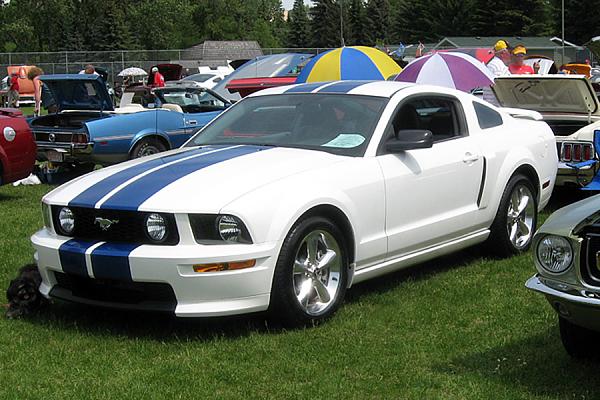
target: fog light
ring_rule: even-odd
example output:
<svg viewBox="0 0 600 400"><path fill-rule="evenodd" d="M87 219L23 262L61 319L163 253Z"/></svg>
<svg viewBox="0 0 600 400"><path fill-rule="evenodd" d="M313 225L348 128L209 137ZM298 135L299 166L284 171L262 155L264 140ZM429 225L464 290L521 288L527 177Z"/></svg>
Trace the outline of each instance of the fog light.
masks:
<svg viewBox="0 0 600 400"><path fill-rule="evenodd" d="M167 225L164 219L161 215L153 213L147 216L146 221L146 230L148 235L153 241L160 242L166 238L167 234Z"/></svg>
<svg viewBox="0 0 600 400"><path fill-rule="evenodd" d="M200 264L193 265L193 271L199 273L212 272L216 272L230 270L237 270L249 268L254 267L256 263L256 260L251 260L239 261L218 263Z"/></svg>

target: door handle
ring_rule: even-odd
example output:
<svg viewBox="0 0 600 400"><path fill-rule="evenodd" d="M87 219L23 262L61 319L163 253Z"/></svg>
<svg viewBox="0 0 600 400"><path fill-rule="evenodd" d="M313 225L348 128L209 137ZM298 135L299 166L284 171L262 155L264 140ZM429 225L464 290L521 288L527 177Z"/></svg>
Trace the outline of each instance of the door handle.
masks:
<svg viewBox="0 0 600 400"><path fill-rule="evenodd" d="M197 121L195 120L188 120L188 122L187 120L188 124L192 125L196 125L197 123Z"/></svg>
<svg viewBox="0 0 600 400"><path fill-rule="evenodd" d="M476 162L480 157L479 155L470 153L471 152L467 152L464 157L463 160L464 163L470 164Z"/></svg>

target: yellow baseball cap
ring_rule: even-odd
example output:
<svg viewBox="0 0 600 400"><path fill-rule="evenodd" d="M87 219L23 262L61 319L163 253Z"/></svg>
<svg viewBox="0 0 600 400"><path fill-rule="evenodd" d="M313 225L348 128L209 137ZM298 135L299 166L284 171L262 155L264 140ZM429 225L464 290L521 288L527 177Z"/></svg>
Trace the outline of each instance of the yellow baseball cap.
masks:
<svg viewBox="0 0 600 400"><path fill-rule="evenodd" d="M526 48L525 47L521 45L518 45L513 49L512 53L515 55L523 54L523 55L527 54Z"/></svg>
<svg viewBox="0 0 600 400"><path fill-rule="evenodd" d="M499 51L504 50L508 48L508 45L506 41L504 40L499 40L495 43L494 47L494 51L498 52Z"/></svg>

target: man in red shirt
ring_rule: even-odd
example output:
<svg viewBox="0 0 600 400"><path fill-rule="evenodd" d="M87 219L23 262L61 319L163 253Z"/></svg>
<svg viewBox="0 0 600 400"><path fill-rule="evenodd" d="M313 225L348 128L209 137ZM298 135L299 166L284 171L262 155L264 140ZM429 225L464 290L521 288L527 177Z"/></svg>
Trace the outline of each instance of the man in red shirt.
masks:
<svg viewBox="0 0 600 400"><path fill-rule="evenodd" d="M153 80L151 86L154 87L163 87L165 86L165 82L164 77L159 71L157 67L153 67L151 71L153 74Z"/></svg>
<svg viewBox="0 0 600 400"><path fill-rule="evenodd" d="M20 97L19 92L19 88L18 75L16 72L12 72L10 78L10 86L8 92L8 107L14 107L14 108L18 107L18 102Z"/></svg>
<svg viewBox="0 0 600 400"><path fill-rule="evenodd" d="M530 66L524 63L524 58L526 54L526 49L523 45L519 45L514 48L512 52L513 56L513 62L509 66L509 70L511 74L519 75L520 74L533 74L537 73L535 66L539 71L539 64L535 63L533 68Z"/></svg>

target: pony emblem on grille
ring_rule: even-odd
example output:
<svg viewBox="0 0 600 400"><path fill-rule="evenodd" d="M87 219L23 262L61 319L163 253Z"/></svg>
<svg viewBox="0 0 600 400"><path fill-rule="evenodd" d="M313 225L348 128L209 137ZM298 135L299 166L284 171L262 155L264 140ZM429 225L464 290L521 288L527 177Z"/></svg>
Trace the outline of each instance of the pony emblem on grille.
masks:
<svg viewBox="0 0 600 400"><path fill-rule="evenodd" d="M100 217L96 217L94 223L99 225L100 227L103 231L107 231L113 224L117 224L120 220L113 220L107 219Z"/></svg>

